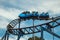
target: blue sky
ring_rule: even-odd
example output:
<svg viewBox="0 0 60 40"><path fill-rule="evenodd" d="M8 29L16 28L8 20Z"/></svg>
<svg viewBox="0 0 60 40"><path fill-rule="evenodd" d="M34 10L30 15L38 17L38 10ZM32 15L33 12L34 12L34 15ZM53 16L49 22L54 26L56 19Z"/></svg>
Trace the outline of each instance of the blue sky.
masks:
<svg viewBox="0 0 60 40"><path fill-rule="evenodd" d="M6 29L7 24L13 20L14 19L18 18L18 15L23 11L27 11L25 10L32 11L38 11L39 13L43 12L47 12L48 11L50 15L50 17L54 16L58 16L60 13L60 0L0 0L0 32L1 33L2 32L1 29L2 31L3 29L3 33ZM53 37L49 35L51 34L49 34L45 32L45 35L48 34L48 36L50 36L51 38L49 38L47 39L47 37L45 37L46 39L46 40L51 39L52 38ZM27 21L28 23L25 23L25 22L21 24L22 26L26 24L28 26L27 24L29 23L31 23ZM26 35L26 38L22 38L20 39L23 40L25 39L28 40L26 39L27 38L29 37L27 36ZM38 22L34 21L37 22L34 24L38 24L39 20ZM4 35L1 34L0 35L0 37ZM57 38L54 40L59 40ZM12 37L11 40L13 40ZM33 24L28 24L31 25ZM59 28L54 28L57 29ZM57 30L56 32L58 32ZM31 20L30 19L30 21L31 21ZM42 21L41 20L41 22L42 22Z"/></svg>

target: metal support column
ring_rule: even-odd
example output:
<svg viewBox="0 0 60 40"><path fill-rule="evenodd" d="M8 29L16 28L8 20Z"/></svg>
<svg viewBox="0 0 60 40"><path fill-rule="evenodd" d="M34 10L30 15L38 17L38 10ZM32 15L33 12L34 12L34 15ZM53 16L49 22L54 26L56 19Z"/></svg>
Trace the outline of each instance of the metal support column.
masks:
<svg viewBox="0 0 60 40"><path fill-rule="evenodd" d="M43 40L43 29L41 25L41 40Z"/></svg>
<svg viewBox="0 0 60 40"><path fill-rule="evenodd" d="M53 40L54 40L54 34L53 36ZM54 29L53 27L53 31L54 33Z"/></svg>
<svg viewBox="0 0 60 40"><path fill-rule="evenodd" d="M19 32L18 35L18 39L17 40L21 39L20 38L20 32L18 31ZM19 17L19 27L17 28L20 28L20 24L21 20Z"/></svg>
<svg viewBox="0 0 60 40"><path fill-rule="evenodd" d="M9 33L7 33L7 40L9 40Z"/></svg>
<svg viewBox="0 0 60 40"><path fill-rule="evenodd" d="M35 31L34 22L34 17L33 19L33 36L32 40L35 40L34 31Z"/></svg>
<svg viewBox="0 0 60 40"><path fill-rule="evenodd" d="M54 20L54 18L52 17L53 22ZM54 32L54 27L52 31ZM53 36L53 40L54 40L54 34ZM54 21L53 24L51 25L54 25Z"/></svg>
<svg viewBox="0 0 60 40"><path fill-rule="evenodd" d="M18 36L18 39L17 40L21 39L20 38L19 34Z"/></svg>

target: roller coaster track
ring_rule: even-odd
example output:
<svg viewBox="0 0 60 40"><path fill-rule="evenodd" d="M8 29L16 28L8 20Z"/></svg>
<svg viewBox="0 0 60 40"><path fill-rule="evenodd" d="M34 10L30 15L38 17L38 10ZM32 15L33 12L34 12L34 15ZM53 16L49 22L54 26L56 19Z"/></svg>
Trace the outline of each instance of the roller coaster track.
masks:
<svg viewBox="0 0 60 40"><path fill-rule="evenodd" d="M44 31L45 31L58 38L60 38L60 36L53 32L51 29L56 27L59 26L60 26L60 22L57 22L60 20L60 16L56 17L54 17L52 21L52 18L50 18L51 21L47 23L42 24L34 26L27 27L23 28L13 28L22 21L23 21L25 20L17 19L16 19L10 22L7 26L7 30L5 34L2 38L1 40L8 40L8 35L11 34L16 35L20 35L20 37L24 35L26 35L36 33L41 32L43 30ZM42 29L41 31L41 27ZM52 26L52 24L53 24L53 25ZM17 38L17 40L18 40L18 39Z"/></svg>

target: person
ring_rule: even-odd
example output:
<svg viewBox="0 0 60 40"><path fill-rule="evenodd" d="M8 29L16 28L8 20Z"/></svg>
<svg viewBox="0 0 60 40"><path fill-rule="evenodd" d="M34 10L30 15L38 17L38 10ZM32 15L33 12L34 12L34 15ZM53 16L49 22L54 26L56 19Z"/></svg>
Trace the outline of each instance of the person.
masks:
<svg viewBox="0 0 60 40"><path fill-rule="evenodd" d="M40 13L40 17L39 15L40 19L44 19L45 17L45 13L43 11L41 15Z"/></svg>
<svg viewBox="0 0 60 40"><path fill-rule="evenodd" d="M47 11L45 14L46 19L47 18L49 18L49 15Z"/></svg>
<svg viewBox="0 0 60 40"><path fill-rule="evenodd" d="M32 14L34 19L37 19L38 17L38 12L37 11L33 11Z"/></svg>

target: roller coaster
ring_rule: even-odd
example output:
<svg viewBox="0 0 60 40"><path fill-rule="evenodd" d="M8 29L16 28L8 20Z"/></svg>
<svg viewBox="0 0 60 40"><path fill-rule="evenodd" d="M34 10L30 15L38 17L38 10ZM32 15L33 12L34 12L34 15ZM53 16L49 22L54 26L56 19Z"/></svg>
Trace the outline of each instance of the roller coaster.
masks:
<svg viewBox="0 0 60 40"><path fill-rule="evenodd" d="M37 33L39 33L40 31L41 35L42 40L43 40L44 34L43 36L44 31L45 31L56 37L60 39L60 36L58 34L54 33L52 29L56 27L60 26L60 21L59 23L60 17L60 16L50 18L48 12L44 14L44 11L43 13L39 15L37 11L36 13L35 11L31 13L29 11L23 12L19 15L19 18L11 21L7 26L7 29L5 35L0 39L3 40L9 40L9 38L10 34L18 36L17 40L20 40L21 36L32 34ZM28 27L20 28L20 25L22 21L30 20L31 18L33 21L33 26ZM45 21L50 20L52 21L45 23L38 25L35 26L34 23L35 20L47 20ZM15 28L17 24L18 24L18 28ZM33 34L33 36L34 36L34 35ZM34 39L33 38L33 40L34 40Z"/></svg>

